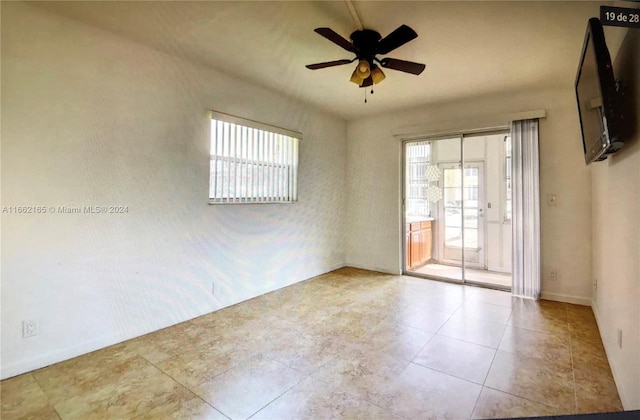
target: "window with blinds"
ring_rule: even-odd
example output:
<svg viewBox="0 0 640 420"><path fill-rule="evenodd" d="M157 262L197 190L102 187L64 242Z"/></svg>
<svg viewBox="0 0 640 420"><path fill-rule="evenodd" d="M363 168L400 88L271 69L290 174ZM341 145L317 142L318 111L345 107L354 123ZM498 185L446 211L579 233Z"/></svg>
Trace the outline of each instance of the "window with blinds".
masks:
<svg viewBox="0 0 640 420"><path fill-rule="evenodd" d="M211 129L210 178L209 200L210 204L229 203L288 203L297 201L298 144L301 137L300 133L217 112L212 112Z"/></svg>
<svg viewBox="0 0 640 420"><path fill-rule="evenodd" d="M430 181L428 171L431 159L431 143L428 141L420 141L407 144L406 151L406 210L408 215L413 215L428 216L431 210L429 201Z"/></svg>

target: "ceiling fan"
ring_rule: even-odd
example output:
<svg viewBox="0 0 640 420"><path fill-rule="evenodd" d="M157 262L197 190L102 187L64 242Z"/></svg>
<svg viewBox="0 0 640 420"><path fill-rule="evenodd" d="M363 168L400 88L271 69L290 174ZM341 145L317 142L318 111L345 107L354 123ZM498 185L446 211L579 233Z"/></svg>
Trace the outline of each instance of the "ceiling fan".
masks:
<svg viewBox="0 0 640 420"><path fill-rule="evenodd" d="M350 37L351 41L347 40L330 28L316 28L314 31L346 50L357 55L352 60L344 59L327 62L305 65L309 69L314 70L351 63L358 60L358 64L351 77L350 81L357 84L361 87L367 87L380 82L386 77L378 65L382 67L416 75L420 75L425 68L425 64L385 57L380 60L376 55L384 55L418 37L417 33L407 25L402 25L384 38L376 31L365 29L354 31Z"/></svg>

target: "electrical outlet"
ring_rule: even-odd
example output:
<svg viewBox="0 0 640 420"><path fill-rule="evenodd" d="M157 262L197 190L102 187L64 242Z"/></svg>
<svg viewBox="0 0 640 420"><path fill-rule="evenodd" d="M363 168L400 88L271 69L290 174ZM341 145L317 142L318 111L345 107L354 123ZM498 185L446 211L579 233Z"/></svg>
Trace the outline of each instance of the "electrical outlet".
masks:
<svg viewBox="0 0 640 420"><path fill-rule="evenodd" d="M37 319L33 319L35 320L27 320L23 321L22 326L23 338L26 338L34 336L39 334L39 323Z"/></svg>
<svg viewBox="0 0 640 420"><path fill-rule="evenodd" d="M621 350L622 348L622 330L620 329L618 329L618 346Z"/></svg>
<svg viewBox="0 0 640 420"><path fill-rule="evenodd" d="M549 281L557 281L557 271L554 269L553 269L549 271Z"/></svg>

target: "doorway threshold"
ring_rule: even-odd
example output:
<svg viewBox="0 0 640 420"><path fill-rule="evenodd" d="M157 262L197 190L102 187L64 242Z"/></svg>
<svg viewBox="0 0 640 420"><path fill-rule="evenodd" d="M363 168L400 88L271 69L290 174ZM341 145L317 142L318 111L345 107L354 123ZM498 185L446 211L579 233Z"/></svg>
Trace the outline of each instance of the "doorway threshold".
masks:
<svg viewBox="0 0 640 420"><path fill-rule="evenodd" d="M465 268L465 275L464 284L476 285L500 290L511 291L512 278L510 274L470 268ZM406 272L407 275L451 282L459 283L463 282L461 267L439 264L428 264L415 270Z"/></svg>

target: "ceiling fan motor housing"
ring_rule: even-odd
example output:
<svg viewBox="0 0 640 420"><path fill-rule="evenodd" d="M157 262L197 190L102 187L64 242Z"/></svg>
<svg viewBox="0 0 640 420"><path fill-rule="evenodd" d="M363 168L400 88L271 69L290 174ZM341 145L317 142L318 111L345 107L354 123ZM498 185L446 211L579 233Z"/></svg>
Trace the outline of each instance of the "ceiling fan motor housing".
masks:
<svg viewBox="0 0 640 420"><path fill-rule="evenodd" d="M352 33L350 37L353 44L356 47L357 51L356 55L359 60L367 60L372 66L376 52L377 42L381 39L381 35L377 32L372 30L364 29Z"/></svg>

